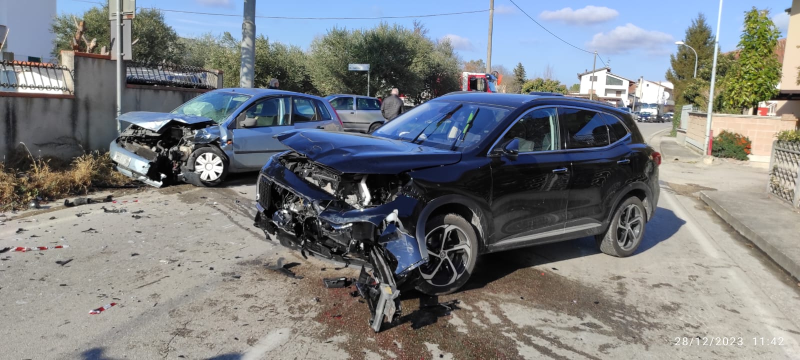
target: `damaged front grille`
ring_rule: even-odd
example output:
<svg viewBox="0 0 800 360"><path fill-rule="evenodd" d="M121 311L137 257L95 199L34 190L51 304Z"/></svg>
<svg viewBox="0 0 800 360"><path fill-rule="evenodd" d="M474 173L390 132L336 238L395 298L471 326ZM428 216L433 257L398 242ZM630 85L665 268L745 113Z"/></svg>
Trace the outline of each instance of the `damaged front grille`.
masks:
<svg viewBox="0 0 800 360"><path fill-rule="evenodd" d="M261 174L259 177L257 186L258 194L258 202L264 209L268 209L270 204L271 187L271 183L265 175Z"/></svg>

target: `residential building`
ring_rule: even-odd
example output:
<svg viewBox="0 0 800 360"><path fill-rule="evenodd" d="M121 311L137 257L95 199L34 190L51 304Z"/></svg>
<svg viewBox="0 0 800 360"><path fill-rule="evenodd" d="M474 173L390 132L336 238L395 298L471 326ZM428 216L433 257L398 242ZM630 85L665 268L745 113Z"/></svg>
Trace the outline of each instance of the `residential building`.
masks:
<svg viewBox="0 0 800 360"><path fill-rule="evenodd" d="M51 55L55 35L50 32L50 26L57 13L57 0L35 0L35 7L30 1L18 0L0 0L0 24L8 28L8 35L3 50L3 59L11 60L11 55L13 52L13 60L39 62L58 62Z"/></svg>
<svg viewBox="0 0 800 360"><path fill-rule="evenodd" d="M785 10L790 16L790 20L787 32L787 37L783 46L784 50L789 52L789 56L779 56L782 61L782 77L779 86L780 91L778 96L774 99L766 104L769 108L769 114L779 116L790 115L796 117L800 117L800 86L798 83L798 68L800 68L800 57L798 53L800 46L800 0L793 0L790 8Z"/></svg>
<svg viewBox="0 0 800 360"><path fill-rule="evenodd" d="M674 98L673 93L674 85L667 81L656 82L640 78L636 84L635 91L636 104L634 110L637 111L643 106L640 104L657 105L664 105L664 112L671 111L674 107Z"/></svg>
<svg viewBox="0 0 800 360"><path fill-rule="evenodd" d="M590 98L592 97L598 100L605 101L617 106L630 106L629 91L631 83L636 82L612 73L610 67L605 67L600 69L596 69L594 72L588 71L577 75L580 82L580 93L573 96Z"/></svg>

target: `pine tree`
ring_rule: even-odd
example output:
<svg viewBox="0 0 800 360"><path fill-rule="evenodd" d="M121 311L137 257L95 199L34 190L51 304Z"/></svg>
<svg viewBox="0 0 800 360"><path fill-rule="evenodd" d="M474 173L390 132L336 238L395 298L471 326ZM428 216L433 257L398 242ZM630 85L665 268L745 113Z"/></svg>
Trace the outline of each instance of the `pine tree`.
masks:
<svg viewBox="0 0 800 360"><path fill-rule="evenodd" d="M701 12L692 22L691 26L686 29L684 40L685 44L695 49L697 53L698 77L703 66L710 66L714 50L714 38L711 29L707 23L704 15ZM676 99L680 99L683 91L688 82L692 81L694 75L695 59L695 54L692 50L685 46L678 46L676 54L670 56L670 61L671 67L666 73L665 78L674 84L674 94Z"/></svg>
<svg viewBox="0 0 800 360"><path fill-rule="evenodd" d="M513 71L514 75L514 79L517 84L524 84L526 81L526 72L523 65L522 65L520 61L516 67L515 67Z"/></svg>

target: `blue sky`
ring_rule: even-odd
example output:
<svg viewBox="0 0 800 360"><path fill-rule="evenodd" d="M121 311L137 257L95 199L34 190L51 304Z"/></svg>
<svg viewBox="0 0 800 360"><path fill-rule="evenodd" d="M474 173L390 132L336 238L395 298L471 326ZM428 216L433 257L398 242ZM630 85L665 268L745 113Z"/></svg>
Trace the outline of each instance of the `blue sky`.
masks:
<svg viewBox="0 0 800 360"><path fill-rule="evenodd" d="M591 51L596 50L616 74L632 79L642 76L649 80L661 81L669 65L669 54L676 50L674 42L682 39L685 30L698 13L704 13L711 26L715 30L719 3L715 0L632 1L628 0L592 1L546 1L514 0L522 9L558 36L576 46ZM549 64L557 79L568 85L578 82L576 74L592 68L593 56L567 45L546 32L523 14L508 0L495 0L492 65L505 65L510 70L520 61L525 67L529 77L542 73ZM291 1L257 0L257 16L320 17L368 17L434 14L489 9L489 0L431 0L379 1L347 0L331 1L295 0ZM166 21L182 36L228 32L240 37L243 0L137 0L137 6L174 10L228 14L236 16L212 16L165 11ZM449 37L464 60L485 59L488 36L488 12L472 14L419 18L429 30L429 36L436 38ZM291 20L258 18L256 24L256 32L268 36L272 40L307 48L313 39L335 26L350 28L370 28L382 20ZM789 17L783 10L791 6L791 0L725 0L723 9L720 39L722 51L734 50L741 34L744 12L754 6L771 10L771 16L785 35ZM74 0L58 0L58 13L80 13L96 4ZM414 18L384 20L411 27ZM603 67L599 59L596 67Z"/></svg>

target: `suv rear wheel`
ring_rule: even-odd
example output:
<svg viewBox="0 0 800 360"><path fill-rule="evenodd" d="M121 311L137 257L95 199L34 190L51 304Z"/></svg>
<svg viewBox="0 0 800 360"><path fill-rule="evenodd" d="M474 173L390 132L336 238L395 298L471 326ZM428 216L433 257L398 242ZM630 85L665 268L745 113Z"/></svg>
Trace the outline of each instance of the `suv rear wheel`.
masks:
<svg viewBox="0 0 800 360"><path fill-rule="evenodd" d="M602 252L612 256L625 257L632 255L640 245L645 232L646 214L643 204L639 198L632 196L624 200L618 207L605 234L596 235L596 240Z"/></svg>
<svg viewBox="0 0 800 360"><path fill-rule="evenodd" d="M421 279L416 289L429 295L442 295L454 292L466 283L474 269L478 252L477 236L472 225L462 217L456 214L448 214L434 217L426 222L426 244L428 252L429 261L419 268Z"/></svg>

